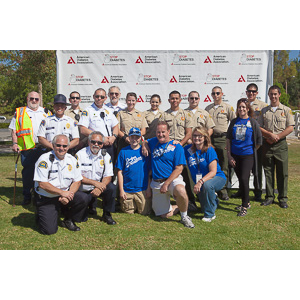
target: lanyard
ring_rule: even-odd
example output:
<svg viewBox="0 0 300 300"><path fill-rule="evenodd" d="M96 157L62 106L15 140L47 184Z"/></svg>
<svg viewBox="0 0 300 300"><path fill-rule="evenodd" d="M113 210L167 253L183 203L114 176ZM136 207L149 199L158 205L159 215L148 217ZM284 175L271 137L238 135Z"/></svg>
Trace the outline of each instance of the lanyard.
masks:
<svg viewBox="0 0 300 300"><path fill-rule="evenodd" d="M161 155L159 156L163 156L168 146L171 141L169 141L164 148L164 149ZM155 150L158 145L159 143L159 141L154 148Z"/></svg>
<svg viewBox="0 0 300 300"><path fill-rule="evenodd" d="M195 154L195 155L197 167L198 169L198 173L201 174L202 173L200 167L200 160L197 153L197 148Z"/></svg>

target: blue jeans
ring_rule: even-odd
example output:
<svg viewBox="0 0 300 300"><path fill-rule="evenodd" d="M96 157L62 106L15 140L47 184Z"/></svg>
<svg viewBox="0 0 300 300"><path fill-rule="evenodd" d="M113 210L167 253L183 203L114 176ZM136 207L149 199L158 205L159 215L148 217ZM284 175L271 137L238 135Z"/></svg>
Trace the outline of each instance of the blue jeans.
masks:
<svg viewBox="0 0 300 300"><path fill-rule="evenodd" d="M215 177L205 182L202 186L200 193L196 194L200 202L202 210L204 214L204 217L209 218L213 217L218 204L217 199L217 195L214 193L219 191L223 188L226 183L226 179L222 178L224 177L215 176Z"/></svg>
<svg viewBox="0 0 300 300"><path fill-rule="evenodd" d="M34 185L33 178L34 176L35 164L38 159L45 151L41 147L37 147L37 148L26 150L21 152L21 163L23 167L22 171L23 191L23 195L25 200L31 200L31 192L30 192Z"/></svg>

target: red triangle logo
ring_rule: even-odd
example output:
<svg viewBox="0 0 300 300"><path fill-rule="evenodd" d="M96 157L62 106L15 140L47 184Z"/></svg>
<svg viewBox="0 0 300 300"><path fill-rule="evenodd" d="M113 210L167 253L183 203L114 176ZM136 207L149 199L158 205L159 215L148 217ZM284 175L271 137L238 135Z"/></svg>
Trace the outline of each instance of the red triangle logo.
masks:
<svg viewBox="0 0 300 300"><path fill-rule="evenodd" d="M241 74L241 76L238 81L239 82L246 82L243 76Z"/></svg>
<svg viewBox="0 0 300 300"><path fill-rule="evenodd" d="M204 100L204 102L212 102L208 94L207 96Z"/></svg>
<svg viewBox="0 0 300 300"><path fill-rule="evenodd" d="M76 64L72 57L71 56L67 64Z"/></svg>
<svg viewBox="0 0 300 300"><path fill-rule="evenodd" d="M136 59L136 63L143 63L143 61L140 56L139 56L137 60Z"/></svg>
<svg viewBox="0 0 300 300"><path fill-rule="evenodd" d="M140 95L137 100L137 102L144 102L144 101Z"/></svg>
<svg viewBox="0 0 300 300"><path fill-rule="evenodd" d="M177 81L175 77L173 75L170 81L170 83L177 83Z"/></svg>
<svg viewBox="0 0 300 300"><path fill-rule="evenodd" d="M212 62L209 57L208 55L204 62L205 63L212 63Z"/></svg>
<svg viewBox="0 0 300 300"><path fill-rule="evenodd" d="M105 75L101 82L102 83L109 83L108 79L107 79Z"/></svg>

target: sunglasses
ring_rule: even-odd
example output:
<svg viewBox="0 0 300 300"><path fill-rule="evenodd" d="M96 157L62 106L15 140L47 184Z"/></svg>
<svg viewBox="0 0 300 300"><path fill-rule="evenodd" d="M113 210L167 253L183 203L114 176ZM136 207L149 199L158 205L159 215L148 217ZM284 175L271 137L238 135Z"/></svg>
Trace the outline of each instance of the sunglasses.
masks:
<svg viewBox="0 0 300 300"><path fill-rule="evenodd" d="M98 98L105 99L105 96L100 95L96 95L94 96L97 100Z"/></svg>
<svg viewBox="0 0 300 300"><path fill-rule="evenodd" d="M256 93L258 91L256 90L248 90L245 92L250 93Z"/></svg>
<svg viewBox="0 0 300 300"><path fill-rule="evenodd" d="M39 98L30 97L29 100L30 98L30 101L36 100L34 101L39 101Z"/></svg>
<svg viewBox="0 0 300 300"><path fill-rule="evenodd" d="M61 148L59 147L67 148L68 146L69 145L56 144L56 147Z"/></svg>
<svg viewBox="0 0 300 300"><path fill-rule="evenodd" d="M81 98L79 97L69 97L74 100L74 99L79 100Z"/></svg>
<svg viewBox="0 0 300 300"><path fill-rule="evenodd" d="M215 95L220 95L222 93L220 92L212 92L213 97Z"/></svg>
<svg viewBox="0 0 300 300"><path fill-rule="evenodd" d="M198 97L191 97L188 99L193 100L198 100L200 98Z"/></svg>
<svg viewBox="0 0 300 300"><path fill-rule="evenodd" d="M119 94L120 93L115 93L111 92L110 94L111 96L114 95L118 96Z"/></svg>
<svg viewBox="0 0 300 300"><path fill-rule="evenodd" d="M94 146L95 145L97 144L101 146L102 144L103 146L103 142L99 141L91 140L91 142Z"/></svg>

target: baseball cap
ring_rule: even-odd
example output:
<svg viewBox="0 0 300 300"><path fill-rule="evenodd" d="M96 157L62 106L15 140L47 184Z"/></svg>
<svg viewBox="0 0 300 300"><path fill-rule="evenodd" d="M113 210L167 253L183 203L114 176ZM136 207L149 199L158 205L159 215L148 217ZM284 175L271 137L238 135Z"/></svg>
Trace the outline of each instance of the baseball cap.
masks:
<svg viewBox="0 0 300 300"><path fill-rule="evenodd" d="M136 135L137 136L141 136L141 132L139 128L134 127L130 129L128 136Z"/></svg>

